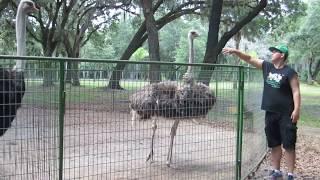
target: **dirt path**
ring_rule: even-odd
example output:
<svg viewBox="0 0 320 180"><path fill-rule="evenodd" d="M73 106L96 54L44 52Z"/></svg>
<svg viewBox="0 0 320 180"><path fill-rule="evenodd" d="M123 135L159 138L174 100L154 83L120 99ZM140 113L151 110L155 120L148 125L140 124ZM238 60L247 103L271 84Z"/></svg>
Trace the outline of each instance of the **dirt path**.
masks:
<svg viewBox="0 0 320 180"><path fill-rule="evenodd" d="M297 179L306 180L320 180L320 128L300 127L298 131L297 150L297 161L295 173L297 174ZM262 163L253 176L248 179L262 179L267 174L267 170L270 169L269 163L270 159L269 153L266 159ZM282 162L281 167L285 172L287 169L285 166L284 162Z"/></svg>

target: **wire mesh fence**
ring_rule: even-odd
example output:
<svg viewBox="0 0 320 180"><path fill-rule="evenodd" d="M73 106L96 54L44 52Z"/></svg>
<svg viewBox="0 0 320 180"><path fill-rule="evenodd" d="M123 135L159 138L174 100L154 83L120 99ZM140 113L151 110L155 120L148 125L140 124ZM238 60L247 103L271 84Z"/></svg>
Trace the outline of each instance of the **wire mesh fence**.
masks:
<svg viewBox="0 0 320 180"><path fill-rule="evenodd" d="M267 147L265 136L264 127L264 111L261 111L261 105L263 86L263 81L262 74L260 70L248 68L244 72L245 79L244 94L244 98L243 115L244 113L243 122L243 131L242 135L243 139L242 152L242 175L245 176L247 175L255 169L265 156Z"/></svg>
<svg viewBox="0 0 320 180"><path fill-rule="evenodd" d="M58 136L58 117L59 111L58 107L59 103L58 94L59 84L47 87L42 86L43 75L44 71L58 71L54 67L57 63L53 63L53 68L48 69L42 68L45 62L39 61L34 61L33 64L38 66L27 67L23 73L18 69L10 71L14 65L11 63L6 64L2 63L2 68L0 73L8 75L0 77L0 94L1 98L0 105L1 110L0 123L1 134L0 139L0 179L58 179ZM18 99L24 91L24 97L20 104ZM21 104L21 106L16 112L15 108ZM24 75L20 76L21 72Z"/></svg>
<svg viewBox="0 0 320 180"><path fill-rule="evenodd" d="M256 164L266 151L262 127L264 122L261 118L260 103L261 90L260 73L253 69L247 69L236 66L222 66L216 65L209 84L206 88L215 98L213 106L204 110L211 102L202 94L197 94L195 88L188 84L184 76L187 68L187 64L178 64L166 63L160 65L160 71L154 72L162 83L170 83L164 89L150 84L150 63L134 62L128 63L123 71L116 73L111 71L119 61L97 61L83 60L71 65L62 59L46 61L42 59L36 62L34 57L27 65L25 72L25 78L26 88L23 100L12 125L0 139L0 154L1 158L0 167L0 179L140 179L238 179L245 176ZM149 117L140 113L134 114L132 106L132 99L138 99L145 104L149 105L146 112L151 112ZM194 84L198 83L202 65L196 65L193 69ZM108 88L109 83L120 85L123 89L112 89ZM172 141L172 157L170 165L167 158L171 155L169 148ZM239 125L243 118L243 131ZM154 156L147 160L152 150ZM174 126L178 126L176 132L172 130ZM252 146L258 147L253 153ZM193 95L187 94L191 91Z"/></svg>

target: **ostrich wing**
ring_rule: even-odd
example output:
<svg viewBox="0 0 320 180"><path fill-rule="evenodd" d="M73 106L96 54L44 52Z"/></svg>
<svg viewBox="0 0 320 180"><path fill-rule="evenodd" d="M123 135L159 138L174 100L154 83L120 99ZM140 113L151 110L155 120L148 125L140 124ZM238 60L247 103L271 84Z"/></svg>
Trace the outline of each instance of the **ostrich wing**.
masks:
<svg viewBox="0 0 320 180"><path fill-rule="evenodd" d="M138 90L133 94L131 95L129 99L130 101L130 108L136 111L141 118L144 119L150 118L153 115L156 102L155 98L153 97L152 86L148 85Z"/></svg>
<svg viewBox="0 0 320 180"><path fill-rule="evenodd" d="M176 82L168 81L164 81L166 82L162 82L154 84L153 85L153 89L154 95L156 99L157 104L156 111L159 116L168 117L180 117L181 115L179 111L180 102L177 95L177 87L178 87Z"/></svg>
<svg viewBox="0 0 320 180"><path fill-rule="evenodd" d="M188 117L192 117L205 116L208 112L213 106L216 100L215 96L214 95L211 91L209 87L201 83L197 83L191 86L189 85L184 85L179 88L177 94L179 97L180 101L182 105L180 108L183 112L182 112L184 116Z"/></svg>

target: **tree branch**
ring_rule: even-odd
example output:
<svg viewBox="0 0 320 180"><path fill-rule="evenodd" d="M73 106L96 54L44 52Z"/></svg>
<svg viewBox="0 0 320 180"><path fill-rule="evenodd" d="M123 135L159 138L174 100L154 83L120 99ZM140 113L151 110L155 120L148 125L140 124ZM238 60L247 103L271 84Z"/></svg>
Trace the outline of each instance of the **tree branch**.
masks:
<svg viewBox="0 0 320 180"><path fill-rule="evenodd" d="M158 0L154 7L153 8L153 12L156 12L161 5L163 4L164 0Z"/></svg>
<svg viewBox="0 0 320 180"><path fill-rule="evenodd" d="M40 38L37 37L33 30L30 30L33 28L30 28L29 24L26 28L28 33L29 33L34 40L40 43L42 42Z"/></svg>
<svg viewBox="0 0 320 180"><path fill-rule="evenodd" d="M219 53L231 37L235 35L239 30L247 24L261 12L267 5L267 0L261 0L257 6L250 12L249 12L247 16L237 23L235 25L231 30L223 34L223 35L220 40L218 44L218 48L217 50Z"/></svg>
<svg viewBox="0 0 320 180"><path fill-rule="evenodd" d="M90 32L88 34L86 38L83 42L82 44L81 42L81 47L83 47L89 40L93 34L94 33L101 27L101 25L110 21L115 17L119 15L121 13L119 13L115 15L111 18L107 20L102 22L95 26L95 28Z"/></svg>
<svg viewBox="0 0 320 180"><path fill-rule="evenodd" d="M156 21L157 22L157 26L159 26L158 30L159 29L160 29L166 24L184 15L190 14L194 14L198 15L200 14L195 12L195 11L200 9L204 7L202 6L196 6L196 7L189 9L177 11L175 11L171 13L169 13Z"/></svg>

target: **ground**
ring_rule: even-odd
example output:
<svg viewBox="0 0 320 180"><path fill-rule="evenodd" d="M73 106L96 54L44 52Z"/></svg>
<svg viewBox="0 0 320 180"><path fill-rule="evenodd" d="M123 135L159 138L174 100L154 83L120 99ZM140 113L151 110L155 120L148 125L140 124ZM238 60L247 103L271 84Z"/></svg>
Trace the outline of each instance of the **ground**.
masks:
<svg viewBox="0 0 320 180"><path fill-rule="evenodd" d="M182 120L179 126L174 146L172 167L166 167L166 160L170 139L170 130L173 120L158 119L158 127L155 140L155 155L153 164L145 161L150 149L151 131L151 121L139 121L132 127L129 112L112 112L100 111L107 108L99 106L68 105L65 118L64 139L63 151L64 155L64 179L113 179L117 180L128 179L172 179L210 179L214 177L218 179L234 179L235 139L236 135L234 124L217 123L201 124ZM58 112L56 108L28 107L21 108L12 128L0 140L0 180L15 179L57 179L59 150L58 138L57 119Z"/></svg>
<svg viewBox="0 0 320 180"><path fill-rule="evenodd" d="M319 180L320 178L320 141L320 128L301 127L298 131L297 148L297 162L296 169L297 179L310 180ZM270 162L269 153L266 159L262 162L260 166L255 173L255 175L250 179L262 179L267 174L267 170L270 169L269 162ZM284 162L283 161L281 165L282 169L286 169Z"/></svg>
<svg viewBox="0 0 320 180"><path fill-rule="evenodd" d="M64 179L140 179L193 179L210 179L225 180L234 179L235 166L236 136L235 116L228 111L232 106L224 101L215 107L226 108L215 112L229 112L226 114L222 114L218 117L212 116L209 123L202 123L198 124L189 120L183 120L179 125L173 153L173 163L171 168L166 167L166 158L170 136L170 129L174 120L159 119L155 142L155 161L151 164L145 161L150 150L151 130L152 125L150 120L136 122L136 126L131 126L131 118L128 110L128 106L124 101L113 106L102 101L89 104L80 103L73 105L67 104L64 133ZM58 107L53 103L46 107L40 105L34 107L30 105L21 108L12 128L0 140L0 180L15 179L44 179L49 176L53 179L57 179L59 150ZM311 177L316 180L319 176L319 149L320 137L313 137L320 134L318 130L301 128L297 148L299 157L305 156L298 159L297 173L301 177ZM251 130L245 125L243 154L244 152L243 162L252 165L255 160L250 158L256 158L262 150L257 150L257 147L262 147L263 142L259 142L263 134ZM256 179L263 177L264 169L269 168L264 160L256 174Z"/></svg>

